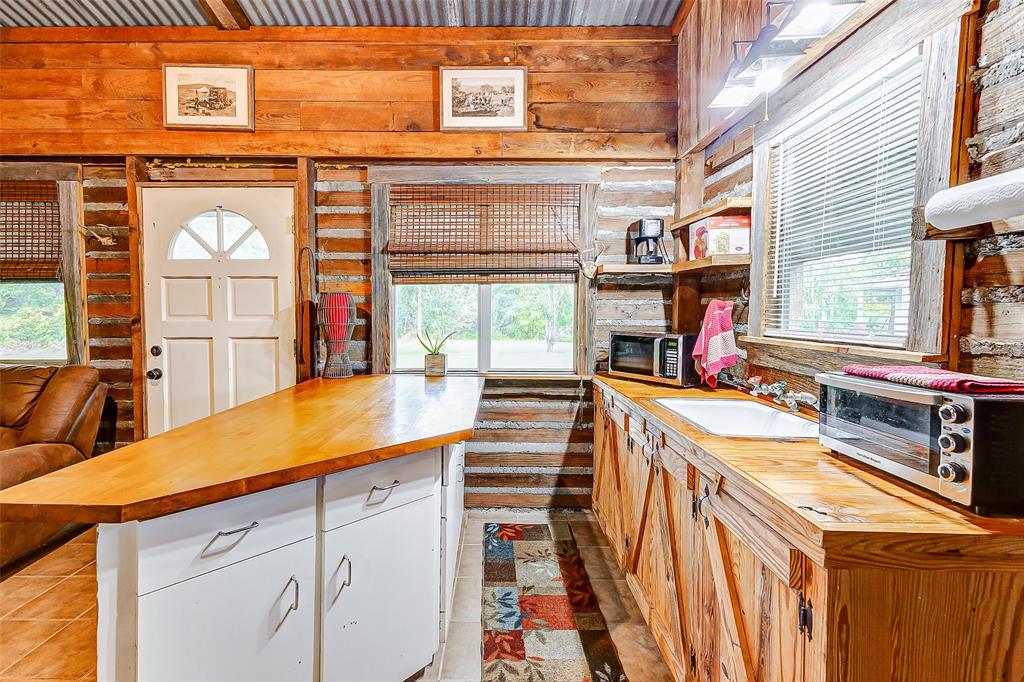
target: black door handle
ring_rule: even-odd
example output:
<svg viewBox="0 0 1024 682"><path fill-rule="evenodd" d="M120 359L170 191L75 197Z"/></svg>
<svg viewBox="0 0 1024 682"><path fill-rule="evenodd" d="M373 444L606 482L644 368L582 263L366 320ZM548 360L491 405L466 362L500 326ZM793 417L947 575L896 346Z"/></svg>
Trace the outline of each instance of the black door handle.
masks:
<svg viewBox="0 0 1024 682"><path fill-rule="evenodd" d="M162 372L159 368L155 368L146 372L146 376L148 379L156 381L162 378Z"/></svg>

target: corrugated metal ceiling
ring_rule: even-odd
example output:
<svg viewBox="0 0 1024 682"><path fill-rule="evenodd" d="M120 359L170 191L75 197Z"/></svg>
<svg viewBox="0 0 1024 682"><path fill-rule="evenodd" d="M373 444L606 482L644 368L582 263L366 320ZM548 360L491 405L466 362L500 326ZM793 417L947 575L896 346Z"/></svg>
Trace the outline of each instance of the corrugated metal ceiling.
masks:
<svg viewBox="0 0 1024 682"><path fill-rule="evenodd" d="M253 25L278 26L575 26L669 25L682 0L238 0ZM208 23L197 0L0 0L0 26L42 26L203 25Z"/></svg>
<svg viewBox="0 0 1024 682"><path fill-rule="evenodd" d="M181 26L204 25L208 23L196 0L0 0L0 25L6 26Z"/></svg>

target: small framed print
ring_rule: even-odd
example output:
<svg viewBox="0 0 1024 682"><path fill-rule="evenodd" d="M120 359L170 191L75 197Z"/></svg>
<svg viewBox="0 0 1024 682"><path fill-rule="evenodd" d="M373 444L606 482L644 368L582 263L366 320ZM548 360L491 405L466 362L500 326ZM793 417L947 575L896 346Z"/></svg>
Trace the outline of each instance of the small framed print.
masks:
<svg viewBox="0 0 1024 682"><path fill-rule="evenodd" d="M440 67L440 100L441 106L440 127L442 131L473 129L502 130L527 130L526 112L527 104L526 90L527 80L527 67Z"/></svg>
<svg viewBox="0 0 1024 682"><path fill-rule="evenodd" d="M165 65L163 69L164 103L164 127L169 128L233 130L254 130L253 66L211 65Z"/></svg>

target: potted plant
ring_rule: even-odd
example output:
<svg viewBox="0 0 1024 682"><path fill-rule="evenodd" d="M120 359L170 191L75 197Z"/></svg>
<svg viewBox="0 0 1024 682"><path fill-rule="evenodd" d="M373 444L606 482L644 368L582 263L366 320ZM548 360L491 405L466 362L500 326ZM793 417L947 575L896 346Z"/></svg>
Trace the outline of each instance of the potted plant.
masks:
<svg viewBox="0 0 1024 682"><path fill-rule="evenodd" d="M428 331L424 330L423 336L417 334L417 338L427 352L424 359L424 376L444 376L446 373L446 355L440 352L447 340L457 333L453 331L439 340L432 338Z"/></svg>

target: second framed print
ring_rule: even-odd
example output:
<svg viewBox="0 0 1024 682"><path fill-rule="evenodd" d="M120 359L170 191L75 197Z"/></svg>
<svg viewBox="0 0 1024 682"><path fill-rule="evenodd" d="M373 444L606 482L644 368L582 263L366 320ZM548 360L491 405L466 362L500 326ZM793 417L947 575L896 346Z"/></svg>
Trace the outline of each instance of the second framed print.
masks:
<svg viewBox="0 0 1024 682"><path fill-rule="evenodd" d="M180 65L165 65L163 70L164 78L164 125L168 128L235 130L254 130L254 107L253 70L252 66Z"/></svg>
<svg viewBox="0 0 1024 682"><path fill-rule="evenodd" d="M526 67L440 67L440 127L442 131L473 129L480 130L527 130L527 124L527 71Z"/></svg>

